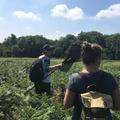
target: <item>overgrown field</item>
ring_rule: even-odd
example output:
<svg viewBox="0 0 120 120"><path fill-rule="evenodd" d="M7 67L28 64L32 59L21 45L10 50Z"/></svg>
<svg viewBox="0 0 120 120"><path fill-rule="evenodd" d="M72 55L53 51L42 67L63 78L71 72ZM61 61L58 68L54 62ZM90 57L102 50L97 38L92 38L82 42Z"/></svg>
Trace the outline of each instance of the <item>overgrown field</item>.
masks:
<svg viewBox="0 0 120 120"><path fill-rule="evenodd" d="M35 60L31 58L0 58L0 120L70 120L72 112L72 108L68 110L65 109L63 105L63 91L68 81L68 77L71 73L75 72L79 72L81 70L82 66L81 62L74 63L72 67L68 72L64 72L59 70L52 74L50 77L52 81L52 86L53 96L49 97L45 95L41 96L36 95L33 89L26 94L25 95L26 90L33 84L31 83L28 77L29 65ZM103 61L101 68L105 70L106 71L111 72L117 79L120 86L120 61ZM120 120L120 113L112 111L115 120ZM61 60L51 60L52 64L59 63L60 63Z"/></svg>

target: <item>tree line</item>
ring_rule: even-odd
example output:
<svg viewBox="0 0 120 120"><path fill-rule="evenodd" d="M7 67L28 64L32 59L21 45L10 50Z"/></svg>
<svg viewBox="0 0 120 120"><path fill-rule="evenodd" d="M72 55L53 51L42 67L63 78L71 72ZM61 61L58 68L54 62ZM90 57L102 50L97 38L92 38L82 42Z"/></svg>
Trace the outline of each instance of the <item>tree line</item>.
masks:
<svg viewBox="0 0 120 120"><path fill-rule="evenodd" d="M61 37L57 40L58 39L54 40L48 39L40 35L30 36L32 35L26 36L16 37L16 35L12 34L6 38L4 40L1 44L0 42L0 57L38 57L42 52L41 48L42 48L43 45L48 44L54 46L53 52L52 50L51 52L51 56L56 58L60 58L65 57L66 53L67 54L69 47L70 46L74 43L80 43L80 45L83 41L87 41L92 43L96 43L102 46L103 48L103 57L107 59L111 59L118 60L120 59L120 33L113 34L109 35L105 35L99 32L95 31L90 31L92 32L80 32L77 36L70 34L66 35L65 37Z"/></svg>

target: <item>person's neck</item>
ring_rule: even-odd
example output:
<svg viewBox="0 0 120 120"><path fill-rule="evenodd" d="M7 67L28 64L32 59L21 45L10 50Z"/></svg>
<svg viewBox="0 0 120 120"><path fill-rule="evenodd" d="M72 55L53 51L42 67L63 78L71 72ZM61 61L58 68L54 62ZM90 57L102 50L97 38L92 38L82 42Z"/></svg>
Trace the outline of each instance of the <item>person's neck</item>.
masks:
<svg viewBox="0 0 120 120"><path fill-rule="evenodd" d="M48 55L44 53L43 55L47 57L48 57Z"/></svg>
<svg viewBox="0 0 120 120"><path fill-rule="evenodd" d="M86 65L85 66L82 71L82 72L87 73L94 73L100 70L99 69L97 66L93 65L88 65L90 66Z"/></svg>

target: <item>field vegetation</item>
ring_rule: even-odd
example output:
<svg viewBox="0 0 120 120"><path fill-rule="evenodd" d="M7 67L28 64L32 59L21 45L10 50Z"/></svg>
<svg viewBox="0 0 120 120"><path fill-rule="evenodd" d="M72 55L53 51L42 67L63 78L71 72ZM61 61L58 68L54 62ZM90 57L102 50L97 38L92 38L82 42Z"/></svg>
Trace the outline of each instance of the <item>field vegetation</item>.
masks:
<svg viewBox="0 0 120 120"><path fill-rule="evenodd" d="M82 68L82 64L81 62L77 62L73 64L73 66L68 70L70 71L64 72L59 70L53 73L50 77L52 81L52 91L53 95L48 97L49 96L44 95L40 96L35 94L34 89L26 93L27 89L33 84L29 79L28 74L30 65L34 60L34 58L0 58L0 120L70 120L72 113L72 108L68 110L65 109L63 105L63 92L67 84L69 75L75 72L79 72ZM119 85L120 85L120 61L113 61L109 60L109 61L106 60L102 62L101 69L102 69L111 73L115 76ZM120 113L118 112L112 111L115 120L120 120ZM51 60L52 64L59 63L62 61L53 59Z"/></svg>

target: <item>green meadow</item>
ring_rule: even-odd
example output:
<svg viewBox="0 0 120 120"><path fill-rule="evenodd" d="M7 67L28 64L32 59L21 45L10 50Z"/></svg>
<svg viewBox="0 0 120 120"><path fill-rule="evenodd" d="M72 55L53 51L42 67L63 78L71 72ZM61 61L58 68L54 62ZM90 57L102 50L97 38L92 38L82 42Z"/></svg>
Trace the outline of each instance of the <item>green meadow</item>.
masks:
<svg viewBox="0 0 120 120"><path fill-rule="evenodd" d="M75 72L79 72L82 68L82 66L83 66L81 62L77 62L73 64L71 68L68 70L58 70L51 74L50 78L52 82L52 88L53 95L49 97L44 94L44 95L40 96L36 94L35 95L34 88L26 93L26 92L33 84L29 79L28 72L29 74L29 68L31 64L35 59L36 58L0 58L0 120L70 120L72 113L72 108L70 109L65 109L63 105L63 91L65 88L67 84L69 75ZM120 61L104 60L101 65L101 69L102 69L111 73L116 77L118 83L120 86ZM120 120L120 114L119 112L111 111L113 115L115 120ZM63 60L59 59L59 60L55 59L51 59L51 64L54 64L59 63Z"/></svg>

